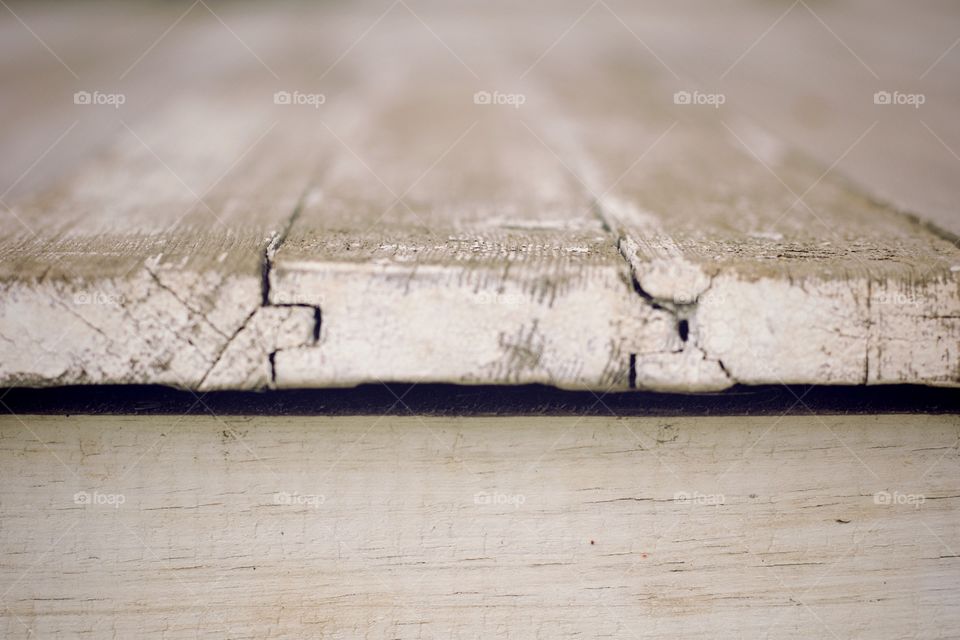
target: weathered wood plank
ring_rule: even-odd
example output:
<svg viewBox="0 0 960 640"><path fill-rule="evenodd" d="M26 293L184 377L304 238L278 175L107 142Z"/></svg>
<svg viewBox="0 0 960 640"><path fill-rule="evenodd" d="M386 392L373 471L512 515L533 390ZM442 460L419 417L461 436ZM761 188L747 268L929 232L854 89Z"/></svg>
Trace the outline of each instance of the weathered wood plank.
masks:
<svg viewBox="0 0 960 640"><path fill-rule="evenodd" d="M31 417L0 417L3 525L0 529L0 631L6 638L57 637L271 638L296 636L425 638L730 637L949 638L960 623L960 531L957 526L958 421L956 417L898 416L628 419L600 418L421 419L416 417L291 418Z"/></svg>
<svg viewBox="0 0 960 640"><path fill-rule="evenodd" d="M0 8L0 38L5 56L0 65L0 79L9 89L0 96L4 117L0 132L0 200L13 205L16 199L53 186L89 165L91 157L108 149L125 131L123 122L137 131L178 97L215 95L228 79L259 83L271 77L269 69L245 48L245 43L260 53L262 59L271 60L277 45L288 39L289 24L296 18L279 12L248 15L243 12L229 12L229 30L202 4L181 6L177 3L130 4L104 1L57 7L11 2ZM74 93L80 91L122 95L122 105L75 105ZM22 226L2 212L0 218L4 225Z"/></svg>
<svg viewBox="0 0 960 640"><path fill-rule="evenodd" d="M871 384L924 380L928 384L957 384L960 372L960 250L893 209L877 203L761 129L719 105L722 94L699 94L707 102L714 96L718 105L677 103L676 93L687 90L652 61L630 56L636 41L596 36L602 28L591 23L556 47L536 68L544 87L552 92L558 122L545 125L545 138L580 171L598 202L597 209L618 236L621 251L631 263L639 287L651 303L672 310L687 337L681 353L637 356L638 376L682 380L682 370L671 362L690 351L689 359L714 361L717 375L745 383L797 382Z"/></svg>
<svg viewBox="0 0 960 640"><path fill-rule="evenodd" d="M223 93L219 99L182 100L139 131L129 127L111 153L55 192L24 201L14 208L14 215L31 221L34 232L14 226L0 248L0 278L2 286L3 381L8 384L147 382L192 387L200 385L228 342L262 306L263 256L268 244L286 228L306 188L320 151L272 103L272 91L262 85L253 89L259 99L239 103L237 94ZM312 310L290 310L309 324L302 339L309 340L314 314ZM266 366L266 352L250 355L260 365ZM261 154L274 155L275 162L262 163Z"/></svg>
<svg viewBox="0 0 960 640"><path fill-rule="evenodd" d="M692 87L724 91L729 106L747 113L827 167L842 158L836 169L906 211L959 235L954 174L960 137L953 114L960 100L954 81L960 61L956 44L960 15L948 0L927 0L909 5L893 0L854 0L842 3L789 2L760 5L743 1L719 5L708 0L633 3L611 0L602 3L529 3L511 10L509 23L483 6L449 8L429 2L406 3L456 52L495 21L494 43L519 38L539 46L532 59L518 64L517 76L564 34L593 29L592 17L605 23L606 38L635 42L634 56L660 60ZM196 91L218 71L241 68L254 75L270 73L253 54L257 55L285 80L284 63L271 55L270 45L279 29L287 39L302 39L302 25L324 32L324 41L334 43L336 54L320 56L323 66L348 50L347 60L365 49L367 36L383 32L382 23L350 47L389 7L388 16L406 14L406 9L367 3L314 7L285 6L283 11L207 5L134 7L109 1L49 11L44 5L7 2L37 38L7 10L0 14L0 34L10 64L0 63L0 77L17 88L0 96L7 118L0 133L6 153L0 160L0 184L10 185L77 116L64 110L73 91L83 88L120 89L131 97L122 112L129 123L132 112L165 101L167 87ZM82 116L80 125L18 185L18 193L84 161L86 153L110 132L110 119L91 109ZM920 92L926 97L922 108L887 108L873 104L874 91ZM301 40L302 52L312 52L318 41ZM876 121L877 126L860 141L857 137ZM149 47L150 53L123 75ZM185 11L183 18L152 46ZM210 11L223 18L228 30Z"/></svg>
<svg viewBox="0 0 960 640"><path fill-rule="evenodd" d="M545 383L569 387L628 388L632 347L659 318L631 292L628 269L582 188L552 153L541 145L514 105L496 103L505 69L502 61L470 55L470 66L490 84L485 89L408 15L388 24L392 34L406 42L403 66L384 75L384 56L373 56L367 74L394 78L373 83L355 101L377 105L366 119L332 133L343 150L316 185L317 198L309 199L271 265L271 302L318 305L324 314L318 347L280 352L275 359L279 385L351 385L369 381L408 380L471 383ZM492 104L474 101L477 91L486 91ZM443 83L423 82L431 77L443 78Z"/></svg>
<svg viewBox="0 0 960 640"><path fill-rule="evenodd" d="M960 72L960 14L950 2L931 0L910 4L888 0L854 0L847 2L786 2L761 5L745 3L721 4L704 0L637 4L612 0L607 5L693 90L724 92L727 107L750 115L793 147L858 183L866 192L960 237L956 176L960 160L960 127L954 114L960 106L960 87L954 80ZM875 92L923 96L921 105L874 104ZM607 14L612 29L626 30ZM638 47L641 58L650 55Z"/></svg>
<svg viewBox="0 0 960 640"><path fill-rule="evenodd" d="M772 138L732 108L672 104L673 92L690 89L650 54L610 6L596 4L567 32L554 17L532 26L528 9L507 27L487 9L475 9L466 23L441 10L397 3L360 25L356 9L303 10L300 29L275 15L259 35L256 73L223 74L213 88L172 104L148 122L126 130L110 155L51 192L21 201L6 218L0 248L0 383L27 385L152 382L204 389L342 385L391 380L511 384L537 382L575 388L720 389L736 383L955 384L960 383L960 249ZM222 39L224 24L214 18L207 29L191 25L188 51ZM272 104L276 90L326 97L322 106ZM16 217L36 223L36 238L16 225ZM232 15L249 27L253 18L240 11ZM317 39L313 25L332 36Z"/></svg>
<svg viewBox="0 0 960 640"><path fill-rule="evenodd" d="M482 124L482 141L446 155L419 180L416 167L421 148L442 149L441 142L470 129L471 113L461 104L471 79L429 87L410 80L403 95L351 144L353 175L332 177L324 193L333 194L297 222L294 238L279 253L274 274L279 299L327 303L331 321L313 352L289 352L277 358L294 385L401 379L468 382L513 381L602 388L616 382L657 389L712 389L732 384L784 382L866 384L906 382L953 385L960 379L960 250L895 211L877 203L737 115L698 105L672 104L675 91L682 90L656 62L631 55L638 44L607 16L597 15L536 62L535 77L511 94L513 61L533 58L537 45L510 51L483 69L481 76L515 105L481 105L498 117ZM624 304L623 275L586 284L596 302L585 305L633 317L612 327L576 324L552 295L546 302L551 317L564 321L537 336L544 324L543 299L533 287L509 315L485 303L524 278L529 261L521 250L504 255L496 226L504 209L520 220L531 205L521 199L497 201L499 194L552 183L554 174L574 175L569 215L579 222L588 210L631 264L642 306ZM419 212L396 197L399 187L361 191L366 181L385 181L361 157L383 156L379 171L404 173L422 192ZM451 243L463 240L450 230L480 230L473 185L486 189L488 227L467 253ZM509 278L470 277L484 260L510 266ZM586 362L598 342L609 346L593 368L571 369L565 362ZM505 342L505 335L521 338L526 358L512 360L517 340ZM532 208L550 211L554 204L546 197ZM554 268L534 262L534 278ZM515 238L519 247L538 244L533 238ZM430 58L415 64L421 71L435 64ZM516 187L519 166L526 174ZM384 221L393 216L399 231Z"/></svg>

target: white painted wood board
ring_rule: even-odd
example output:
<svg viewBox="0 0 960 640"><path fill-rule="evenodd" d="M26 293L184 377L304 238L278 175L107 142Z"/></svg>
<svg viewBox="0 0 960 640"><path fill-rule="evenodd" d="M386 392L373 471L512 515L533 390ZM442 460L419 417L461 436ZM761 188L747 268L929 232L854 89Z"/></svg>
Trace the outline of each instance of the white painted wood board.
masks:
<svg viewBox="0 0 960 640"><path fill-rule="evenodd" d="M1 417L0 422L0 505L4 514L0 531L0 633L8 639L48 637L239 638L315 637L472 638L598 637L950 638L960 624L957 417L916 415L661 418L542 417L537 418L301 417Z"/></svg>

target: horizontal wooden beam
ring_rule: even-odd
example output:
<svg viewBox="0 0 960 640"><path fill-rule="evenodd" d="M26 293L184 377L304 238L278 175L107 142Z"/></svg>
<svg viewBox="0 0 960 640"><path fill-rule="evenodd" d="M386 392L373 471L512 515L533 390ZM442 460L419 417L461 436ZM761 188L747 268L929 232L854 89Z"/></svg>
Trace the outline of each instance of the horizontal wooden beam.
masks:
<svg viewBox="0 0 960 640"><path fill-rule="evenodd" d="M268 638L297 636L426 638L723 637L949 637L960 624L960 530L957 526L958 420L955 416L898 415L687 418L612 418L225 417L205 416L7 416L0 419L3 525L0 529L0 632L4 637L121 636Z"/></svg>

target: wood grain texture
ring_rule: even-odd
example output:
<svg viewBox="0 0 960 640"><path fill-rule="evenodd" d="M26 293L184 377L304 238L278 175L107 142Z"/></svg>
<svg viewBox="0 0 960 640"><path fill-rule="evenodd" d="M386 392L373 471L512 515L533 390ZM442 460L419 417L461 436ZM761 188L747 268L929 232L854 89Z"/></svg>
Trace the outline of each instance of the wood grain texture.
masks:
<svg viewBox="0 0 960 640"><path fill-rule="evenodd" d="M509 24L488 9L472 8L464 20L433 4L394 3L372 17L356 8L333 7L273 13L260 31L245 10L229 14L251 38L250 69L224 64L210 87L172 100L135 128L121 120L122 136L109 152L51 191L23 198L5 214L0 250L0 381L4 384L161 383L196 389L355 385L364 382L540 383L586 389L714 390L740 383L960 385L960 251L935 217L924 224L883 202L761 126L746 102L763 102L763 89L736 105L675 104L675 92L725 96L687 83L629 25L646 15L663 35L687 14L662 8L634 9L594 4L566 31L560 15L536 20L526 7ZM185 20L182 47L194 52L222 39L225 22ZM294 104L273 104L277 90L293 96ZM792 62L783 73L800 77L804 67Z"/></svg>
<svg viewBox="0 0 960 640"><path fill-rule="evenodd" d="M855 182L867 193L952 234L954 241L960 233L956 179L960 133L954 114L960 106L960 92L954 79L960 71L960 12L948 1L928 0L912 5L886 0L854 0L850 2L775 2L763 6L725 5L706 1L629 3L611 0L608 6L681 78L685 89L724 92L728 108L747 114L792 146ZM921 106L875 104L874 93L881 91L923 95Z"/></svg>
<svg viewBox="0 0 960 640"><path fill-rule="evenodd" d="M150 128L129 132L107 158L74 179L61 191L19 204L16 215L33 220L38 233L21 232L4 242L2 266L5 379L19 384L149 382L194 387L201 383L224 347L262 305L262 262L267 245L284 229L304 189L307 172L299 156L293 169L289 163L258 163L256 153L269 152L272 127L265 113L269 93L263 92L263 108L253 114L237 108L231 101L176 104ZM252 146L259 147L252 157L247 153Z"/></svg>
<svg viewBox="0 0 960 640"><path fill-rule="evenodd" d="M454 419L373 416L348 418L52 417L0 417L3 525L0 529L0 629L5 637L275 638L280 637L506 638L573 637L949 638L960 624L957 417L889 415L852 417L604 418L488 418Z"/></svg>
<svg viewBox="0 0 960 640"><path fill-rule="evenodd" d="M0 79L11 88L0 96L5 119L0 129L0 199L8 205L41 189L50 189L90 163L92 157L110 148L125 133L124 122L137 131L179 99L213 95L232 82L259 83L271 77L270 70L245 48L244 43L254 49L262 59L271 62L297 20L296 14L278 12L254 14L231 12L228 31L203 4L181 6L177 3L120 3L108 1L54 7L35 3L6 2L0 17L0 38L5 56L0 66ZM122 107L74 104L73 93L79 91L124 94ZM8 220L13 228L23 227L20 221Z"/></svg>
<svg viewBox="0 0 960 640"><path fill-rule="evenodd" d="M958 375L960 280L957 247L890 208L879 204L753 124L710 104L676 104L675 92L686 90L669 76L638 62L614 39L601 39L587 61L579 53L598 38L588 29L556 48L538 69L546 86L553 89L560 119L551 129L575 134L577 142L556 138L556 149L565 149L572 165L581 167L585 183L598 200L597 209L614 231L639 285L652 302L669 308L689 325L689 349L719 364L731 378L746 383L819 382L855 384L904 382L918 375L930 383L954 384ZM658 354L650 367L662 371L663 357ZM631 84L619 82L623 76L637 79Z"/></svg>
<svg viewBox="0 0 960 640"><path fill-rule="evenodd" d="M271 302L319 305L323 312L321 335L316 348L284 351L276 355L277 382L285 386L354 384L369 381L407 380L470 383L542 383L581 388L627 388L631 353L645 334L666 316L646 308L631 290L628 268L583 191L558 158L542 146L515 107L475 103L476 82L434 42L418 43L419 23L390 24L394 34L413 28L402 69L369 89L376 97L357 96L358 100L376 105L364 120L331 133L343 151L322 176L271 264ZM471 57L473 65L484 78L504 76L503 60ZM420 76L427 69L444 82L425 85Z"/></svg>
<svg viewBox="0 0 960 640"><path fill-rule="evenodd" d="M269 383L269 344L310 343L317 313L311 308L263 311L265 251L286 231L320 159L321 151L304 132L302 112L274 102L277 85L265 70L224 69L202 89L169 100L145 123L116 122L122 132L115 144L53 190L20 199L5 215L0 278L4 292L0 310L4 349L4 380L17 384L159 383L191 388L217 385L225 365L233 370L229 385L262 386ZM211 24L191 25L188 49L221 41ZM282 38L274 21L263 28L274 39L261 47L280 55L303 41ZM233 339L245 344L252 332L258 336L257 350L238 354ZM303 77L297 63L285 67L291 77ZM263 330L260 314L276 320ZM277 335L289 328L297 334Z"/></svg>

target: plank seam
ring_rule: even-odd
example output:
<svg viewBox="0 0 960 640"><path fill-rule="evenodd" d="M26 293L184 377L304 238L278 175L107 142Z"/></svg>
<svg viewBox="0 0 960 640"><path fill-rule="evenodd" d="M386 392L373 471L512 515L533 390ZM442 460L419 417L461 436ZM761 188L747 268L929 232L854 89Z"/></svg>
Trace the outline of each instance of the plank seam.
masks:
<svg viewBox="0 0 960 640"><path fill-rule="evenodd" d="M307 197L312 188L312 184L300 196L293 210L279 230L272 233L261 257L261 304L252 311L226 341L201 379L197 386L202 389L208 377L218 366L232 344L252 323L259 312L266 308L298 308L311 309L313 313L313 325L310 331L313 345L319 342L322 320L322 311L319 305L275 303L271 301L271 293L270 278L273 267L274 256L286 240L292 227L301 214ZM267 384L271 387L275 386L277 378L276 367L276 355L284 348L276 346L268 349L266 355L269 371L269 380Z"/></svg>

